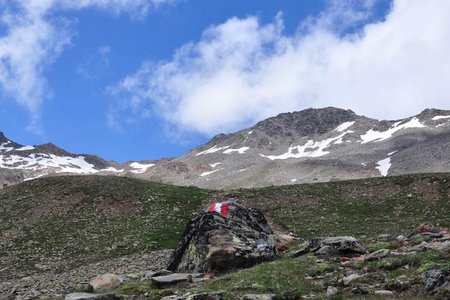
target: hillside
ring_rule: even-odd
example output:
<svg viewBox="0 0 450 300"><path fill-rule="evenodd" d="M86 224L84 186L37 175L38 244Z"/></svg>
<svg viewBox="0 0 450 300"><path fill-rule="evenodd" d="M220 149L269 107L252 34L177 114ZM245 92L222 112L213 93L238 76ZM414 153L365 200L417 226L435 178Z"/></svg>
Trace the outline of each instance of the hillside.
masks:
<svg viewBox="0 0 450 300"><path fill-rule="evenodd" d="M97 156L71 153L51 144L32 146L21 145L7 138L0 132L0 189L3 185L14 184L43 176L93 174L123 176L170 184L198 187L217 190L222 189L252 188L304 183L325 182L337 180L354 179L420 173L438 173L450 171L450 111L434 109L427 109L417 115L398 120L378 120L359 115L352 111L331 107L285 113L263 120L253 126L233 133L216 135L208 142L193 149L180 157L147 161L133 161L122 163L104 160Z"/></svg>
<svg viewBox="0 0 450 300"><path fill-rule="evenodd" d="M450 111L427 109L417 115L399 120L378 120L359 115L352 111L330 107L281 114L262 121L251 127L234 133L217 135L207 143L182 156L169 161L159 163L138 176L157 181L168 182L180 185L193 185L206 188L218 189L222 188L227 189L275 186L301 183L324 182L336 180L353 179L419 173L431 173L448 172L450 168Z"/></svg>
<svg viewBox="0 0 450 300"><path fill-rule="evenodd" d="M450 209L450 174L418 174L413 175L324 183L294 185L256 189L244 189L227 192L202 190L194 187L179 187L114 176L64 176L38 179L3 189L0 193L0 277L5 283L24 276L45 276L49 272L57 277L71 269L104 260L124 257L135 254L143 255L153 250L172 248L176 245L187 220L200 211L212 200L232 196L249 206L261 208L273 227L282 231L292 230L299 236L305 238L346 234L363 238L376 236L380 234L406 234L418 224L428 221L441 226L450 227L448 213ZM69 287L58 281L60 291L66 291Z"/></svg>
<svg viewBox="0 0 450 300"><path fill-rule="evenodd" d="M164 248L173 248L176 244L187 220L200 210L209 197L209 192L195 188L171 186L133 179L110 176L62 176L43 178L23 183L0 191L0 268L0 279L19 277L41 271L35 264L43 264L52 269L61 271L92 262L134 253L141 253Z"/></svg>

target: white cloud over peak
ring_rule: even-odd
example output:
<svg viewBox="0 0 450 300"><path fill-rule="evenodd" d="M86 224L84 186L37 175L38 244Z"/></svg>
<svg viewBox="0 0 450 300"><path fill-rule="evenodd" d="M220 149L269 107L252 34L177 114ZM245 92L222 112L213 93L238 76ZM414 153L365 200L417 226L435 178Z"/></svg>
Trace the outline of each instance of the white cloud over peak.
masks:
<svg viewBox="0 0 450 300"><path fill-rule="evenodd" d="M331 1L330 9L300 25L298 33L291 35L284 34L282 15L277 16L270 24L261 24L257 17L232 18L221 24L207 28L199 41L189 43L177 50L170 61L155 63L145 62L136 73L123 79L113 90L122 100L117 116L129 110L135 113L145 109L161 115L170 124L180 130L197 132L207 135L236 130L277 113L313 107L334 106L353 109L358 113L380 118L396 118L414 114L427 107L450 108L450 62L449 58L450 47L450 2L446 0L394 0L391 9L382 21L370 23L370 14L375 0L362 1L355 10L355 1ZM335 24L344 24L338 20L348 20L344 27L338 28ZM357 32L348 29L359 24L360 28Z"/></svg>
<svg viewBox="0 0 450 300"><path fill-rule="evenodd" d="M115 14L126 13L138 17L144 16L152 8L164 3L171 3L177 0L39 0L13 0L9 1L0 1L0 28L4 30L0 38L0 91L5 95L15 100L30 112L32 119L30 129L40 132L41 105L49 93L46 80L43 74L46 67L54 61L71 41L72 32L68 22L64 18L63 13L68 10L78 10L90 7L110 11Z"/></svg>

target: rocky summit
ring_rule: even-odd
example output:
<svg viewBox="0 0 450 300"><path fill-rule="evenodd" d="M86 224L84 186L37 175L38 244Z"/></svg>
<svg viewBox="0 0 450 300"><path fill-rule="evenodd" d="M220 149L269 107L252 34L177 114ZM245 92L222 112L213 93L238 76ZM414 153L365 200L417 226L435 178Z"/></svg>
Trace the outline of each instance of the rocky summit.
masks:
<svg viewBox="0 0 450 300"><path fill-rule="evenodd" d="M329 181L417 173L449 172L450 166L450 153L447 149L450 142L450 111L428 109L415 116L395 121L381 121L358 115L352 111L330 107L321 109L309 109L298 112L284 113L260 122L254 126L228 135L218 135L205 144L178 158L157 164L142 175L147 178L176 184L191 185L208 188L225 188L258 187Z"/></svg>
<svg viewBox="0 0 450 300"><path fill-rule="evenodd" d="M36 146L24 146L11 141L0 133L0 185L16 183L42 176L64 174L93 174L126 176L173 184L216 189L269 186L386 176L417 173L434 173L447 172L450 168L450 152L448 148L450 141L450 111L434 109L427 109L417 115L398 120L378 120L359 115L350 110L329 107L318 109L307 109L302 111L282 114L262 121L251 127L234 133L217 135L208 142L177 158L135 162L119 163L107 161L92 155L74 155L51 144Z"/></svg>

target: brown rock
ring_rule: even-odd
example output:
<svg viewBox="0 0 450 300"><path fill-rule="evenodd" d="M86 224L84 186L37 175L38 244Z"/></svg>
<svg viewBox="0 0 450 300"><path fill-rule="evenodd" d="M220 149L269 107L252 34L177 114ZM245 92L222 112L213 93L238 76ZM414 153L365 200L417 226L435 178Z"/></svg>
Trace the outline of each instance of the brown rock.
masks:
<svg viewBox="0 0 450 300"><path fill-rule="evenodd" d="M95 292L101 292L110 291L114 289L119 287L123 282L121 278L118 276L114 274L104 274L98 276L90 281L90 284L93 288Z"/></svg>

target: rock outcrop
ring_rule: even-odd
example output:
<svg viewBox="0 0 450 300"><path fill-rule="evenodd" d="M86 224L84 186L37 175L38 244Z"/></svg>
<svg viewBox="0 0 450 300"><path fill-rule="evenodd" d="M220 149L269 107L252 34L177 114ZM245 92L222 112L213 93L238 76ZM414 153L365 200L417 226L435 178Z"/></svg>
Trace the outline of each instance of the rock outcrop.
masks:
<svg viewBox="0 0 450 300"><path fill-rule="evenodd" d="M244 207L232 200L211 205L207 211L201 213L188 223L181 240L168 263L167 269L172 271L191 272L224 271L237 268L249 267L260 262L274 259L277 255L276 244L276 238L262 213L257 209Z"/></svg>

